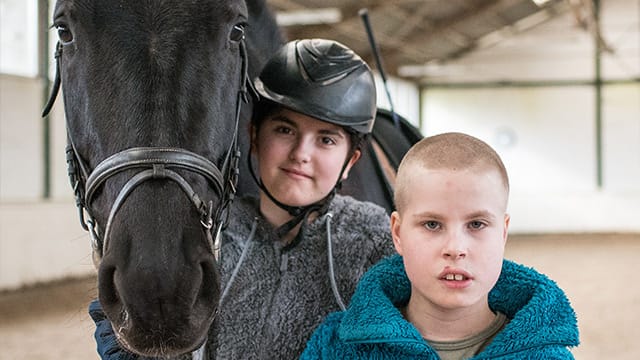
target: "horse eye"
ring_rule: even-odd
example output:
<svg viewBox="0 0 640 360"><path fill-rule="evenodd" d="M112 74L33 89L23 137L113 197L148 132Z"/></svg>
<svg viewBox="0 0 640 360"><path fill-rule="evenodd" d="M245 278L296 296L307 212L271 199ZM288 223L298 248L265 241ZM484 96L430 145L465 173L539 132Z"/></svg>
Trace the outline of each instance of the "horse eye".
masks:
<svg viewBox="0 0 640 360"><path fill-rule="evenodd" d="M244 39L245 31L245 26L242 24L238 24L233 27L229 36L230 40L236 42L238 42Z"/></svg>
<svg viewBox="0 0 640 360"><path fill-rule="evenodd" d="M73 40L73 35L66 25L59 24L54 26L56 27L58 34L58 36L62 44L65 45L71 43Z"/></svg>

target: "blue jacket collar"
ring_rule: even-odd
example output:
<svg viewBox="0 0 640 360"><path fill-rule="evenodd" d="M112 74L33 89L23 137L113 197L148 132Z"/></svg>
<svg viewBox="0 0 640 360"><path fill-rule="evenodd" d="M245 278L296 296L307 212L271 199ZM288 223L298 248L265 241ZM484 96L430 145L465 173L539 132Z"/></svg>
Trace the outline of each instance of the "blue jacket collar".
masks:
<svg viewBox="0 0 640 360"><path fill-rule="evenodd" d="M576 317L564 293L552 280L530 268L505 260L499 280L489 295L490 306L493 310L505 313L511 321L484 351L483 355L497 355L534 347L552 345L575 346L579 344ZM409 301L411 285L406 275L401 256L395 255L382 261L363 276L338 329L339 336L343 341L353 343L395 343L408 345L424 355L424 351L433 352L423 339L415 327L404 319L398 309Z"/></svg>

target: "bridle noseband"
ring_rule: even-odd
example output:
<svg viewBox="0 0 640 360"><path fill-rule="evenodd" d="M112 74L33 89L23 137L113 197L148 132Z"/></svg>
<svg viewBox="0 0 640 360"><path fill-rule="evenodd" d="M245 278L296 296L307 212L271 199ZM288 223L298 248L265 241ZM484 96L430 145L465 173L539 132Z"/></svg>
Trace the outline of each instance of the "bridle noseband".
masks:
<svg viewBox="0 0 640 360"><path fill-rule="evenodd" d="M200 220L208 236L209 247L215 255L218 250L217 245L211 237L211 229L213 224L212 213L212 201L206 204L183 177L173 169L185 169L199 174L205 177L214 188L218 194L224 194L223 175L221 171L205 158L185 150L176 148L162 148L147 147L143 148L132 148L116 153L98 164L86 181L86 188L85 201L90 204L97 189L110 177L120 172L131 169L142 169L125 183L113 204L110 212L105 230L103 244L92 229L92 241L95 247L102 248L102 253L106 252L111 226L116 213L126 198L138 185L147 180L164 179L171 180L177 183L186 194L200 215Z"/></svg>
<svg viewBox="0 0 640 360"><path fill-rule="evenodd" d="M229 207L235 195L239 172L239 160L241 156L238 143L238 129L242 102L248 102L248 89L254 89L248 77L248 61L244 39L239 42L242 65L241 69L240 84L236 100L235 121L233 137L224 159L222 169L209 160L202 156L181 148L139 147L126 149L108 157L91 170L79 154L71 136L67 121L67 134L68 142L66 153L69 177L74 193L82 227L90 233L94 252L101 258L106 251L113 219L126 198L137 186L146 181L160 179L174 181L183 190L199 214L201 223L207 236L208 246L217 261L220 255L220 233L228 221ZM91 213L90 207L97 190L111 177L121 172L132 169L140 170L124 184L111 208L104 232L102 237L94 217ZM213 201L202 199L185 179L175 170L186 170L204 176L220 197L220 203L214 212ZM43 117L49 114L61 86L60 62L63 46L58 42L55 53L56 65L55 79L49 99L43 111ZM215 235L211 234L215 224Z"/></svg>

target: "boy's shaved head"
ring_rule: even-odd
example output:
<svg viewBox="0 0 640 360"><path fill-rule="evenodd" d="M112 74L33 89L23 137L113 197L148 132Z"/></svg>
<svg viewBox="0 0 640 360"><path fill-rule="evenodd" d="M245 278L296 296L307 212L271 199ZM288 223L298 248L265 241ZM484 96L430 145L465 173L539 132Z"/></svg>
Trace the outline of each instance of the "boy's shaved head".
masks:
<svg viewBox="0 0 640 360"><path fill-rule="evenodd" d="M436 170L440 169L457 171L464 170L488 171L493 170L499 173L504 185L507 196L509 191L509 182L506 169L498 154L486 143L472 136L461 133L451 132L424 138L413 146L404 157L399 167L395 184L394 200L397 209L401 210L407 199L409 189L407 189L408 181L411 174L417 168L422 168Z"/></svg>

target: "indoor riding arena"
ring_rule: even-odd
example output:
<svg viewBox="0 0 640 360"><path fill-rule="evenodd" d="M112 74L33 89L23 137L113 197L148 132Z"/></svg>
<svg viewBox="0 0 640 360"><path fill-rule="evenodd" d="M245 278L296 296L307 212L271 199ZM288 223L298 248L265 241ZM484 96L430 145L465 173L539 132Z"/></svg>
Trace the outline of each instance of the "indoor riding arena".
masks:
<svg viewBox="0 0 640 360"><path fill-rule="evenodd" d="M640 359L636 328L640 321L640 287L633 280L640 267L640 128L640 0L342 0L338 1L266 0L285 38L327 38L342 42L364 58L376 75L378 108L394 112L411 123L424 137L454 130L483 139L499 153L509 173L510 193L508 209L511 219L505 257L549 275L564 291L577 315L580 345L570 351L579 360L613 359L620 360ZM98 359L94 337L95 326L87 311L89 303L97 297L97 272L92 259L92 238L82 225L67 169L64 84L48 116L41 116L56 81L56 61L54 55L58 39L69 35L52 24L56 0L0 0L0 360L29 359L69 360Z"/></svg>

